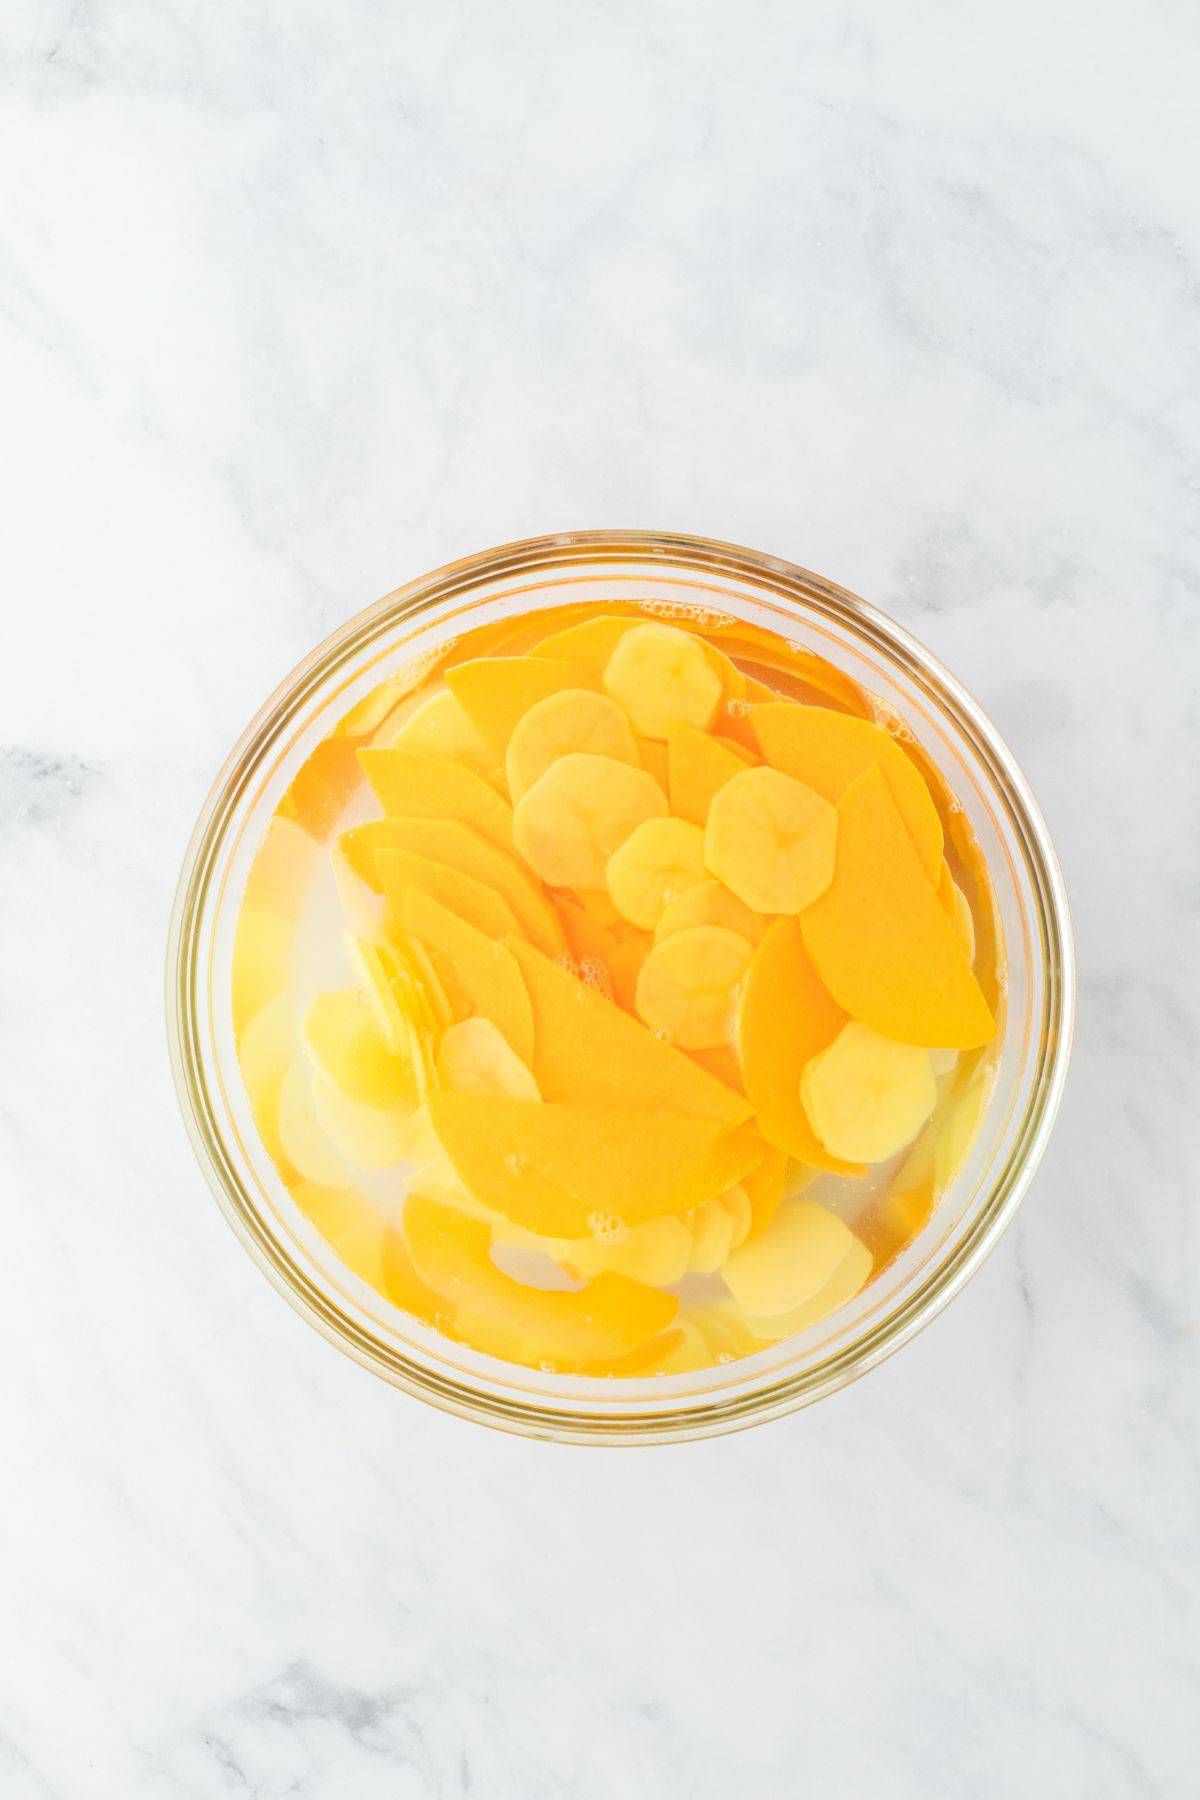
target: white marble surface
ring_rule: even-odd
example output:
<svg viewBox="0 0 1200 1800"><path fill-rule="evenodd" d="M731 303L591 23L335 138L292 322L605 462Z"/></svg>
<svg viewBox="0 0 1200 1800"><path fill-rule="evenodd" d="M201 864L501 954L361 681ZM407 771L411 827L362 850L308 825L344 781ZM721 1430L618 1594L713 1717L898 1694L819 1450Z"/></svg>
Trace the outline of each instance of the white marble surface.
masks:
<svg viewBox="0 0 1200 1800"><path fill-rule="evenodd" d="M1190 0L869 3L381 0L204 6L189 0L7 0L0 23L0 595L0 1186L1 1190L0 1791L7 1800L211 1800L219 1796L528 1800L1194 1796L1197 1764L1197 746L1200 394L1200 14ZM188 830L215 768L252 709L321 632L396 583L459 553L533 532L604 523L690 529L790 555L877 600L929 642L981 697L1025 763L1058 838L1075 905L1082 974L1080 1043L1059 1130L1017 1226L973 1285L920 1341L846 1395L772 1428L699 1447L628 1453L538 1447L464 1426L406 1401L330 1350L264 1283L222 1222L189 1155L168 1081L159 995L168 903Z"/></svg>

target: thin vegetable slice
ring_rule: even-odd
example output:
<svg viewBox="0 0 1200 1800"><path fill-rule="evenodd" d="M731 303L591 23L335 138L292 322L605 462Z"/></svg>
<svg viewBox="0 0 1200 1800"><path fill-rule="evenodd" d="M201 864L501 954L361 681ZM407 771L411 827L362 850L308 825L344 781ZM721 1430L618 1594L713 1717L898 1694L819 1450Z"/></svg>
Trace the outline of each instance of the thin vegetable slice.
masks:
<svg viewBox="0 0 1200 1800"><path fill-rule="evenodd" d="M693 1237L684 1219L667 1214L625 1231L614 1238L592 1238L555 1242L554 1254L576 1278L587 1278L608 1270L655 1287L669 1287L679 1281L687 1270Z"/></svg>
<svg viewBox="0 0 1200 1800"><path fill-rule="evenodd" d="M563 934L554 910L535 880L517 859L469 825L457 819L383 818L364 822L339 835L338 847L358 876L377 893L384 892L376 861L376 851L389 849L408 850L452 868L495 890L511 909L523 934L546 954L555 955L563 949Z"/></svg>
<svg viewBox="0 0 1200 1800"><path fill-rule="evenodd" d="M821 895L833 879L838 823L836 810L813 789L770 767L743 770L720 788L710 807L705 833L707 868L755 912L797 915Z"/></svg>
<svg viewBox="0 0 1200 1800"><path fill-rule="evenodd" d="M698 826L674 817L643 820L609 859L606 870L607 890L622 917L643 930L653 930L668 905L704 878L704 835Z"/></svg>
<svg viewBox="0 0 1200 1800"><path fill-rule="evenodd" d="M376 862L389 910L389 930L402 929L406 896L410 890L417 889L489 937L504 938L517 936L516 921L511 909L495 890L456 869L410 851L381 850L376 853Z"/></svg>
<svg viewBox="0 0 1200 1800"><path fill-rule="evenodd" d="M672 726L686 723L705 730L711 724L722 696L722 684L697 637L669 625L637 624L622 635L604 668L604 687L626 710L639 732L649 739L666 740Z"/></svg>
<svg viewBox="0 0 1200 1800"><path fill-rule="evenodd" d="M456 695L448 687L426 698L403 720L383 732L376 741L383 747L397 748L459 762L486 776L495 763L495 756L478 731Z"/></svg>
<svg viewBox="0 0 1200 1800"><path fill-rule="evenodd" d="M765 1315L746 1314L747 1325L755 1336L776 1341L796 1335L818 1323L854 1298L865 1284L872 1272L873 1258L869 1249L856 1239L822 1286L814 1293L789 1311Z"/></svg>
<svg viewBox="0 0 1200 1800"><path fill-rule="evenodd" d="M831 888L803 915L804 944L824 984L846 1012L886 1036L908 1044L960 1049L977 1047L989 1041L996 1027L992 1014L919 858L880 770L873 766L852 782L838 803L839 825L837 868Z"/></svg>
<svg viewBox="0 0 1200 1800"><path fill-rule="evenodd" d="M471 660L446 670L447 685L495 756L503 761L518 722L538 703L565 689L591 688L594 680L585 664L561 659L514 656Z"/></svg>
<svg viewBox="0 0 1200 1800"><path fill-rule="evenodd" d="M472 1012L491 1022L518 1057L527 1065L533 1054L533 1015L522 974L509 949L440 904L419 888L411 887L405 892L401 918L406 933L423 943L434 959L435 969L443 959L468 998Z"/></svg>
<svg viewBox="0 0 1200 1800"><path fill-rule="evenodd" d="M776 702L751 708L750 718L763 754L769 764L814 789L830 802L836 803L851 783L873 764L880 768L929 879L937 880L942 857L943 835L940 820L923 777L896 739L878 724L827 708Z"/></svg>
<svg viewBox="0 0 1200 1800"><path fill-rule="evenodd" d="M667 814L667 800L655 781L643 770L607 757L572 753L555 762L519 800L514 817L515 846L532 869L551 886L580 889L601 889L608 860L642 820Z"/></svg>
<svg viewBox="0 0 1200 1800"><path fill-rule="evenodd" d="M302 1054L297 1054L282 1084L279 1112L279 1139L288 1161L304 1179L322 1185L336 1186L347 1180L349 1172L344 1159L325 1131L314 1110L312 1088L312 1066Z"/></svg>
<svg viewBox="0 0 1200 1800"><path fill-rule="evenodd" d="M578 687L560 690L535 704L519 718L508 742L505 766L511 796L515 803L556 760L573 752L598 755L641 767L640 752L627 716L621 707L606 695Z"/></svg>
<svg viewBox="0 0 1200 1800"><path fill-rule="evenodd" d="M828 1209L811 1200L798 1199L783 1206L765 1231L730 1255L723 1269L724 1277L735 1299L748 1315L776 1315L790 1311L822 1290L857 1241L845 1223Z"/></svg>
<svg viewBox="0 0 1200 1800"><path fill-rule="evenodd" d="M665 906L655 928L655 940L659 941L677 931L700 925L714 925L739 933L752 947L761 940L763 920L722 883L711 877L699 881L680 893Z"/></svg>
<svg viewBox="0 0 1200 1800"><path fill-rule="evenodd" d="M314 1067L311 1071L311 1106L317 1122L344 1161L361 1171L373 1171L395 1167L406 1155L405 1127L408 1115L399 1110L366 1106L352 1100Z"/></svg>
<svg viewBox="0 0 1200 1800"><path fill-rule="evenodd" d="M740 1125L751 1116L749 1103L597 992L529 947L516 941L511 947L525 980L533 1008L535 1040L534 1073L545 1099L638 1109L649 1095L669 1112L713 1120L727 1127Z"/></svg>
<svg viewBox="0 0 1200 1800"><path fill-rule="evenodd" d="M751 958L750 944L738 934L715 926L698 926L672 934L653 946L637 978L636 1011L651 1029L682 1049L710 1049L726 1042L732 1025L735 992Z"/></svg>
<svg viewBox="0 0 1200 1800"><path fill-rule="evenodd" d="M481 775L457 762L395 748L365 748L358 752L360 763L385 815L410 818L459 819L510 852L513 847L512 810Z"/></svg>
<svg viewBox="0 0 1200 1800"><path fill-rule="evenodd" d="M444 1034L437 1053L437 1072L442 1086L454 1092L488 1094L529 1101L540 1099L536 1082L527 1064L516 1052L509 1041L488 1016L474 1016L452 1026Z"/></svg>
<svg viewBox="0 0 1200 1800"><path fill-rule="evenodd" d="M712 798L723 785L749 765L749 757L727 742L691 725L677 724L670 729L667 739L669 803L674 815L700 826L706 823Z"/></svg>
<svg viewBox="0 0 1200 1800"><path fill-rule="evenodd" d="M676 1299L615 1273L603 1273L574 1293L525 1287L500 1271L491 1260L489 1227L437 1202L411 1195L404 1208L403 1229L410 1256L421 1280L453 1304L457 1328L479 1348L530 1363L574 1364L629 1353L667 1328L679 1310Z"/></svg>
<svg viewBox="0 0 1200 1800"><path fill-rule="evenodd" d="M615 1113L611 1108L557 1103L532 1103L481 1095L441 1092L429 1096L430 1121L460 1180L473 1198L540 1236L578 1238L620 1225L632 1226L663 1214L685 1212L733 1184L753 1161L753 1146L712 1123L661 1111Z"/></svg>
<svg viewBox="0 0 1200 1800"><path fill-rule="evenodd" d="M409 1110L417 1103L418 1092L410 1060L390 1051L372 1008L362 993L350 990L319 993L309 1007L302 1033L304 1047L321 1072L348 1097L364 1105Z"/></svg>
<svg viewBox="0 0 1200 1800"><path fill-rule="evenodd" d="M761 1133L776 1149L809 1165L837 1173L861 1175L866 1170L831 1155L815 1136L799 1097L804 1066L836 1037L847 1017L823 985L807 953L799 925L794 920L780 919L769 925L749 965L740 998L735 1038L748 1099L756 1112Z"/></svg>
<svg viewBox="0 0 1200 1800"><path fill-rule="evenodd" d="M723 1204L723 1196L716 1196L697 1209L693 1217L693 1237L687 1272L695 1274L712 1274L721 1268L731 1250L734 1225L732 1213Z"/></svg>
<svg viewBox="0 0 1200 1800"><path fill-rule="evenodd" d="M806 1065L801 1082L801 1100L812 1127L828 1151L849 1161L883 1162L911 1143L934 1110L938 1092L928 1050L888 1039L857 1021L848 1021L831 1044Z"/></svg>

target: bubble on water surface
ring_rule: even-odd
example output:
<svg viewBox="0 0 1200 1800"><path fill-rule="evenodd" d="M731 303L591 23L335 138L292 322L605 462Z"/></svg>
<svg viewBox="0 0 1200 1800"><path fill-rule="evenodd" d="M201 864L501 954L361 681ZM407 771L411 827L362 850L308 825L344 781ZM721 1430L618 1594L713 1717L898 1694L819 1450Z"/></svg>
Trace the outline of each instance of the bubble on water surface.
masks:
<svg viewBox="0 0 1200 1800"><path fill-rule="evenodd" d="M593 1236L601 1243L615 1244L622 1242L627 1235L627 1228L623 1220L616 1216L597 1211L588 1216L588 1226Z"/></svg>

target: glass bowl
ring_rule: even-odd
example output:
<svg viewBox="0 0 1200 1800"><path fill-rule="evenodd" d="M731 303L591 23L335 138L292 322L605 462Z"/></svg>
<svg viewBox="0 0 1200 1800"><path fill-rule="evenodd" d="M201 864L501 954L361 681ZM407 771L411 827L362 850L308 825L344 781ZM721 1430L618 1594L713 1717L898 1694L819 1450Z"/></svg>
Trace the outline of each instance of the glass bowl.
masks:
<svg viewBox="0 0 1200 1800"><path fill-rule="evenodd" d="M171 923L167 992L170 1050L179 1098L197 1156L227 1218L259 1266L302 1314L347 1354L400 1388L466 1418L531 1436L582 1442L651 1443L716 1434L770 1419L842 1388L906 1342L965 1284L1012 1218L1045 1146L1065 1081L1074 1012L1073 949L1063 882L1044 822L1011 753L976 704L922 646L876 610L825 579L778 559L716 541L659 533L582 532L526 540L466 558L402 587L337 630L292 673L249 725L216 780L189 844ZM795 648L814 650L850 675L903 721L959 802L988 866L1006 961L1006 998L994 1087L974 1146L920 1234L854 1301L798 1337L701 1373L636 1380L569 1377L503 1364L451 1342L395 1308L346 1269L299 1211L270 1162L251 1121L235 1055L230 976L234 928L249 863L279 799L314 746L376 684L476 625L530 611L634 599L667 616L682 603L766 628Z"/></svg>

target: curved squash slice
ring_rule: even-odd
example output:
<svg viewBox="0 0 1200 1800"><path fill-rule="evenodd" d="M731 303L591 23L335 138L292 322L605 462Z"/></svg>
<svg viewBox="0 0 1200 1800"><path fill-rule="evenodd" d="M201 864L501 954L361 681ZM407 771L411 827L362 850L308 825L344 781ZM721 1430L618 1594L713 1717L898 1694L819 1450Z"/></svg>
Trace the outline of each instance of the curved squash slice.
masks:
<svg viewBox="0 0 1200 1800"><path fill-rule="evenodd" d="M346 831L338 838L338 847L356 874L373 892L384 892L376 861L379 850L403 850L424 856L494 889L511 909L523 934L537 947L553 957L563 950L563 933L550 903L522 865L479 831L457 819L385 818L369 820Z"/></svg>
<svg viewBox="0 0 1200 1800"><path fill-rule="evenodd" d="M835 1173L861 1175L865 1169L835 1157L818 1141L801 1103L800 1088L805 1065L838 1035L846 1016L823 985L807 954L799 923L790 918L772 922L754 953L744 981L736 1020L735 1035L747 1096L757 1113L761 1134L777 1149L809 1165Z"/></svg>
<svg viewBox="0 0 1200 1800"><path fill-rule="evenodd" d="M685 1213L734 1183L752 1166L759 1151L748 1134L724 1132L717 1124L660 1111L618 1111L596 1106L523 1101L468 1093L434 1092L428 1098L429 1116L434 1130L461 1182L476 1201L540 1236L580 1239L618 1225L633 1226L660 1215Z"/></svg>
<svg viewBox="0 0 1200 1800"><path fill-rule="evenodd" d="M435 968L444 959L455 981L468 997L471 1012L491 1021L523 1063L530 1064L533 1054L533 1021L531 1005L519 967L506 945L489 937L416 887L410 887L404 895L401 918L406 932L424 944L434 958Z"/></svg>
<svg viewBox="0 0 1200 1800"><path fill-rule="evenodd" d="M542 1095L549 1101L571 1101L636 1110L646 1106L648 1096L667 1111L734 1127L749 1119L752 1110L746 1099L706 1072L683 1053L666 1044L604 996L518 940L510 946L525 979L534 1014L535 1047L533 1069Z"/></svg>
<svg viewBox="0 0 1200 1800"><path fill-rule="evenodd" d="M678 1302L671 1296L615 1273L604 1272L575 1292L529 1288L501 1272L490 1259L490 1227L440 1203L413 1194L405 1204L402 1229L418 1278L453 1305L457 1332L478 1349L534 1366L573 1366L628 1355L666 1329L677 1314Z"/></svg>
<svg viewBox="0 0 1200 1800"><path fill-rule="evenodd" d="M593 687L595 681L585 664L564 659L524 656L474 659L446 670L447 685L482 738L502 763L511 737L518 723L537 703L564 690Z"/></svg>
<svg viewBox="0 0 1200 1800"><path fill-rule="evenodd" d="M511 909L495 890L456 869L411 851L379 850L376 854L376 862L388 906L387 928L390 934L403 928L406 896L415 888L488 937L506 938L517 933L516 921Z"/></svg>
<svg viewBox="0 0 1200 1800"><path fill-rule="evenodd" d="M750 765L750 757L709 733L687 724L674 724L667 735L668 768L667 785L669 804L673 815L702 827L706 822L712 798L723 784Z"/></svg>
<svg viewBox="0 0 1200 1800"><path fill-rule="evenodd" d="M358 752L359 761L385 815L392 817L451 818L472 826L505 850L513 850L512 809L482 776L459 762L396 748L364 748Z"/></svg>
<svg viewBox="0 0 1200 1800"><path fill-rule="evenodd" d="M986 1044L995 1032L995 1021L948 918L927 875L880 769L872 765L849 786L838 803L839 826L836 870L831 886L802 916L803 943L822 981L843 1010L885 1036L910 1045L964 1050Z"/></svg>

